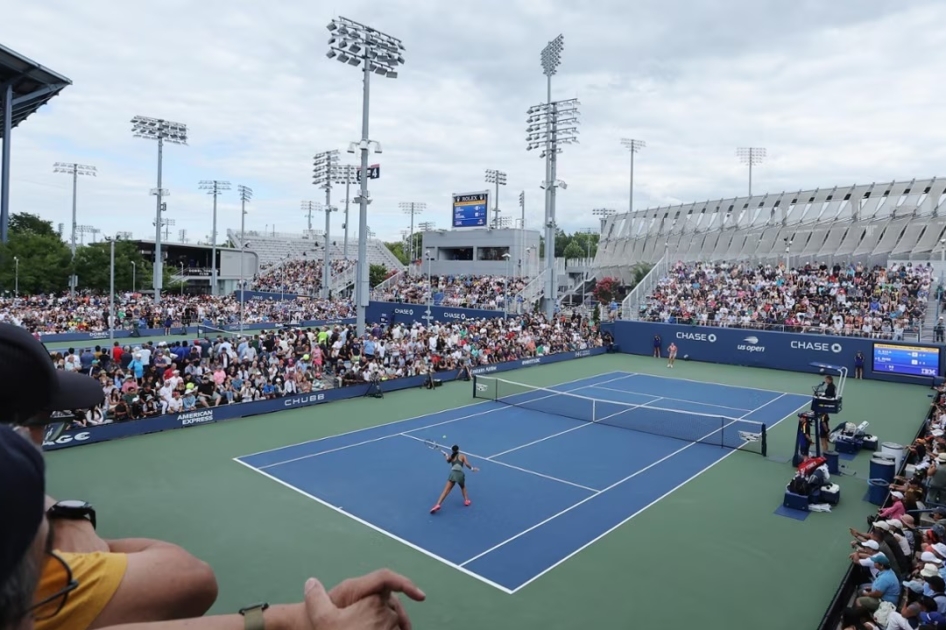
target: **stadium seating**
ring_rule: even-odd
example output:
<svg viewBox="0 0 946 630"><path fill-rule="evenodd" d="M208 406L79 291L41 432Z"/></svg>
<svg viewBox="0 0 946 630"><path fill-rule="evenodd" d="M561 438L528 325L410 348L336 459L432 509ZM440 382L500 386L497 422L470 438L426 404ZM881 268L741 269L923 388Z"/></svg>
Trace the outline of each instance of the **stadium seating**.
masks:
<svg viewBox="0 0 946 630"><path fill-rule="evenodd" d="M860 336L883 339L904 340L905 331L916 332L926 320L933 277L932 268L927 265L895 264L890 267L853 265L807 265L787 271L784 266L741 263L677 263L670 266L666 275L656 279L656 286L642 302L637 313L630 313L631 318L646 320L716 326L768 329L783 329L788 331Z"/></svg>
<svg viewBox="0 0 946 630"><path fill-rule="evenodd" d="M503 310L506 305L505 295L514 296L520 293L529 281L524 278L507 278L500 276L433 276L429 285L427 276L419 275L413 277L405 273L392 278L375 288L372 295L373 300L389 302L401 302L422 304L426 303L432 291L432 304L439 306L450 306L489 310Z"/></svg>

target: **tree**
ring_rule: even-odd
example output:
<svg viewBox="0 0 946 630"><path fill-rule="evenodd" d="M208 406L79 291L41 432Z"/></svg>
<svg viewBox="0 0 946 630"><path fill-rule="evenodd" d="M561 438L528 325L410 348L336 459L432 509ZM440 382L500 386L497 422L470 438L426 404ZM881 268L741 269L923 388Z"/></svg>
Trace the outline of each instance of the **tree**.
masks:
<svg viewBox="0 0 946 630"><path fill-rule="evenodd" d="M609 303L613 300L615 291L618 285L618 281L614 278L606 277L596 283L593 293L600 304Z"/></svg>
<svg viewBox="0 0 946 630"><path fill-rule="evenodd" d="M405 242L386 242L384 244L401 263L407 265L410 261L407 253L405 250Z"/></svg>
<svg viewBox="0 0 946 630"><path fill-rule="evenodd" d="M142 257L134 243L127 241L116 241L115 246L115 291L132 291L133 272L136 290L151 288L153 284L152 264ZM79 248L76 255L75 267L79 288L108 292L110 285L110 243L104 242L89 245ZM173 269L165 265L165 280L164 285L167 289Z"/></svg>
<svg viewBox="0 0 946 630"><path fill-rule="evenodd" d="M39 216L27 213L19 213L11 216L9 220L9 232L12 234L31 234L39 236L54 237L59 238L59 236L52 226L52 222L43 220Z"/></svg>
<svg viewBox="0 0 946 630"><path fill-rule="evenodd" d="M568 243L563 252L563 257L567 260L579 259L584 257L586 253L576 241L573 240Z"/></svg>
<svg viewBox="0 0 946 630"><path fill-rule="evenodd" d="M0 288L11 293L18 288L19 294L48 293L60 292L68 287L68 283L71 255L69 249L54 230L51 223L31 214L22 213L10 216L8 243L0 245Z"/></svg>
<svg viewBox="0 0 946 630"><path fill-rule="evenodd" d="M371 289L382 283L388 276L388 272L385 266L374 264L369 265L369 282Z"/></svg>

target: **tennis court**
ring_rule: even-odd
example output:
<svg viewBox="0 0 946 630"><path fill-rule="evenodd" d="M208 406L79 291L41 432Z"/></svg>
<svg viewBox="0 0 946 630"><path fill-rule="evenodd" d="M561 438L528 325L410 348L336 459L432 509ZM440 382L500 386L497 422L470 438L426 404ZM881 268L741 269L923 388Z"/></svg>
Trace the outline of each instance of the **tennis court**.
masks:
<svg viewBox="0 0 946 630"><path fill-rule="evenodd" d="M538 388L499 378L479 377L471 389L485 401L442 412L239 457L236 461L299 493L510 595L536 580L736 451L762 452L767 430L810 403L810 396L635 373L611 372L547 388ZM481 473L467 475L473 506L464 507L457 488L436 516L428 513L449 472L439 451L424 447L436 445L445 449L457 442Z"/></svg>

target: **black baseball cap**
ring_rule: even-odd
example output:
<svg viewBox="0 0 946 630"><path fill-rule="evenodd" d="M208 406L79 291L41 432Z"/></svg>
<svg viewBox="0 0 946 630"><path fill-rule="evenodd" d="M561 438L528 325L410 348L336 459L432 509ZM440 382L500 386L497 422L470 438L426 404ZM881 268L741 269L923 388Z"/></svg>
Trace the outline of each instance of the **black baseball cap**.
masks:
<svg viewBox="0 0 946 630"><path fill-rule="evenodd" d="M50 412L89 409L98 405L104 400L104 391L98 382L87 375L57 370L47 349L24 328L6 323L0 323L0 423L13 424L44 424L50 421Z"/></svg>
<svg viewBox="0 0 946 630"><path fill-rule="evenodd" d="M3 516L0 520L0 584L4 583L16 569L30 549L42 523L45 499L44 460L38 449L29 441L9 427L0 425L0 480L0 503L4 509Z"/></svg>

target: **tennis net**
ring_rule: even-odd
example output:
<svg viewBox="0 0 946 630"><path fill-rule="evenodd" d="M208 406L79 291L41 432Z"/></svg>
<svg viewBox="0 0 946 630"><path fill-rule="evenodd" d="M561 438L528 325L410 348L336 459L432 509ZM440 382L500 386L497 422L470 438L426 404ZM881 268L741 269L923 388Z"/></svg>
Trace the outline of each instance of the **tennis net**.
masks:
<svg viewBox="0 0 946 630"><path fill-rule="evenodd" d="M499 378L474 375L474 398L486 399L512 406L568 418L670 438L692 443L704 444L767 455L766 425L760 422L711 414L698 413L645 404L636 405L604 400L522 384Z"/></svg>

